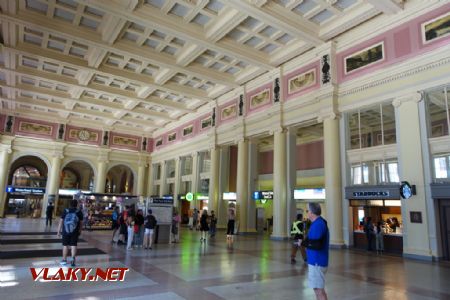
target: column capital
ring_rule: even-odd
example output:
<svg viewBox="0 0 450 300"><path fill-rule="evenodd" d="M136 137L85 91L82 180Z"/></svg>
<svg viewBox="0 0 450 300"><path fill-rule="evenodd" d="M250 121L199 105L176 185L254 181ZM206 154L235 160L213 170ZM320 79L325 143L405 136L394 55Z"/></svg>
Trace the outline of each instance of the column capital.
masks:
<svg viewBox="0 0 450 300"><path fill-rule="evenodd" d="M51 156L54 160L55 158L59 159L63 159L64 157L63 152L58 150L54 150L51 155Z"/></svg>
<svg viewBox="0 0 450 300"><path fill-rule="evenodd" d="M327 119L332 119L330 120L338 119L340 118L340 114L333 111L329 111L327 112L320 112L318 118L317 116L317 121L320 123Z"/></svg>
<svg viewBox="0 0 450 300"><path fill-rule="evenodd" d="M287 131L287 129L283 127L278 127L276 128L272 128L274 129L269 130L269 135L274 135L276 133L280 134L281 133L286 133Z"/></svg>
<svg viewBox="0 0 450 300"><path fill-rule="evenodd" d="M423 100L423 93L421 92L414 92L412 93L411 93L404 95L398 97L393 100L392 105L396 108L400 107L402 103L409 102L419 103L419 102Z"/></svg>
<svg viewBox="0 0 450 300"><path fill-rule="evenodd" d="M12 153L12 149L11 145L0 144L0 150L1 152L5 151L6 153L10 154Z"/></svg>

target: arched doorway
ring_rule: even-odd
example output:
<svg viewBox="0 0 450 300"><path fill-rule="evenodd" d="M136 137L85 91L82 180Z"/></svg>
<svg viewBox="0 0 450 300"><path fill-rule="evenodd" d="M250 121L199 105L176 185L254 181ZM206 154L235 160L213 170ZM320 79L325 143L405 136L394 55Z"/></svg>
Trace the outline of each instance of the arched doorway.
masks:
<svg viewBox="0 0 450 300"><path fill-rule="evenodd" d="M122 165L117 165L110 169L107 174L106 178L105 193L122 194L132 194L134 185L134 176L132 170L128 166Z"/></svg>
<svg viewBox="0 0 450 300"><path fill-rule="evenodd" d="M37 156L23 156L14 161L11 166L8 178L7 197L5 211L5 215L8 216L14 215L18 217L31 217L36 218L40 217L47 180L48 172L48 168L45 162Z"/></svg>
<svg viewBox="0 0 450 300"><path fill-rule="evenodd" d="M55 206L56 208L56 216L61 215L64 209L69 207L70 200L73 199L75 194L79 193L79 191L94 191L94 171L91 166L91 165L84 161L80 160L72 161L63 167L60 175L59 194L57 202Z"/></svg>

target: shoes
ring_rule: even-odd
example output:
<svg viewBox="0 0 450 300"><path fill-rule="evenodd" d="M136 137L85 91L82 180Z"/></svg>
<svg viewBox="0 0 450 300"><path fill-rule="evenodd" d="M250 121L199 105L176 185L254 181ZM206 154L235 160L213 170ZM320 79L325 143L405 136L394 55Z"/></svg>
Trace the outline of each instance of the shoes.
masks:
<svg viewBox="0 0 450 300"><path fill-rule="evenodd" d="M150 250L152 250L152 247L147 248Z"/></svg>
<svg viewBox="0 0 450 300"><path fill-rule="evenodd" d="M60 265L62 266L66 266L67 265L67 261L68 260L65 259L61 260Z"/></svg>
<svg viewBox="0 0 450 300"><path fill-rule="evenodd" d="M132 247L128 247L127 250L133 250L133 248Z"/></svg>
<svg viewBox="0 0 450 300"><path fill-rule="evenodd" d="M295 258L291 258L291 264L296 264L296 259Z"/></svg>
<svg viewBox="0 0 450 300"><path fill-rule="evenodd" d="M76 266L75 262L75 258L72 258L71 265L71 267L75 267Z"/></svg>

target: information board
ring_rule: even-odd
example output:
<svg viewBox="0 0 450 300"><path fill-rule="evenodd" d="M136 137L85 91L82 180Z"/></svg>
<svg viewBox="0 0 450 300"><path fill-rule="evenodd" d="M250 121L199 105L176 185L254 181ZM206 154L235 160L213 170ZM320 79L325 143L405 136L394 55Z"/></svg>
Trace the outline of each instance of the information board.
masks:
<svg viewBox="0 0 450 300"><path fill-rule="evenodd" d="M172 222L172 210L173 210L172 206L156 206L150 205L152 206L147 207L152 210L152 214L154 215L156 219L158 224L171 224Z"/></svg>

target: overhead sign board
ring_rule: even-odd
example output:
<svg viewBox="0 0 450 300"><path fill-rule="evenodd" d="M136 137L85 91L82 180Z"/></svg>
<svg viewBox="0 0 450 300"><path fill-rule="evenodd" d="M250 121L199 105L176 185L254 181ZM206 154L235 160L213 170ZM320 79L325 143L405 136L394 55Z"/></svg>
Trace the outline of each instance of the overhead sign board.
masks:
<svg viewBox="0 0 450 300"><path fill-rule="evenodd" d="M26 194L41 195L45 194L45 188L26 187L21 187L7 186L6 191L8 193L15 193Z"/></svg>

